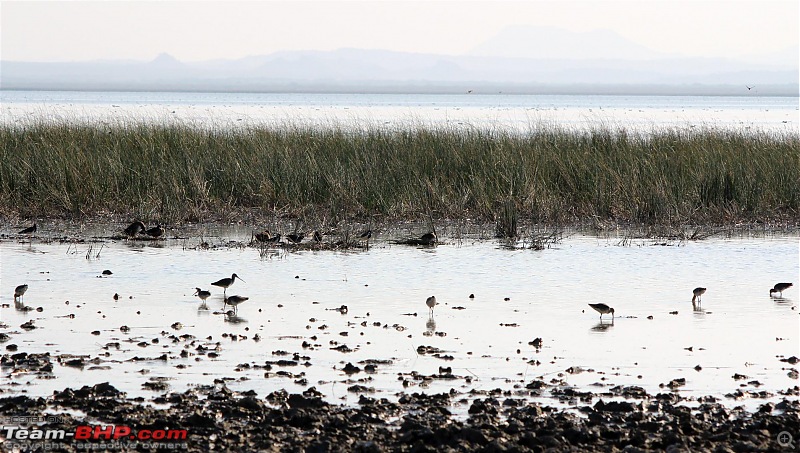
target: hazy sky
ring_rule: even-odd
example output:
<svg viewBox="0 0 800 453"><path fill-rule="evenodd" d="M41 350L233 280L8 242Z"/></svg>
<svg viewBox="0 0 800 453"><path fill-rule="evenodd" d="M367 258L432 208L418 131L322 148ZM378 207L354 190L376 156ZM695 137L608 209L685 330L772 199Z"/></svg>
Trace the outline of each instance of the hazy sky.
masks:
<svg viewBox="0 0 800 453"><path fill-rule="evenodd" d="M330 50L346 47L462 55L507 27L515 25L551 26L573 31L612 30L624 37L657 51L693 56L741 57L779 51L798 45L800 8L797 1L756 0L694 1L666 0L612 1L607 0L515 1L239 1L0 1L0 57L4 60L35 61L58 61L104 59L150 60L164 51L184 62L221 58L231 59L286 50Z"/></svg>

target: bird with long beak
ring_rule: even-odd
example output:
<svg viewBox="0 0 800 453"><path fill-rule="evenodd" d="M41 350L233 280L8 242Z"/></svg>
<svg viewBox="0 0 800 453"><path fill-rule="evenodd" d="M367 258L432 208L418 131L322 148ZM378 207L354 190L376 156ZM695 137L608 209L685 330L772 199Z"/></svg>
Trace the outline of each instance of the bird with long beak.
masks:
<svg viewBox="0 0 800 453"><path fill-rule="evenodd" d="M28 285L27 284L23 284L16 287L14 291L14 300L15 302L19 300L20 301L22 300L22 296L25 294L28 289Z"/></svg>
<svg viewBox="0 0 800 453"><path fill-rule="evenodd" d="M603 303L599 303L595 304L589 304L589 306L599 313L600 313L600 317L601 321L604 314L609 314L609 312L612 316L612 320L614 317L614 309Z"/></svg>
<svg viewBox="0 0 800 453"><path fill-rule="evenodd" d="M238 305L250 299L249 298L242 296L234 295L233 296L227 297L224 300L224 306L230 305L234 307L234 313L236 313Z"/></svg>
<svg viewBox="0 0 800 453"><path fill-rule="evenodd" d="M707 288L702 287L698 287L693 290L693 296L692 301L693 305L696 302L701 302L701 296L706 292Z"/></svg>
<svg viewBox="0 0 800 453"><path fill-rule="evenodd" d="M231 277L229 278L224 278L212 283L211 284L215 286L222 287L224 290L224 298L227 288L231 286L237 278L238 278L244 282L237 274L233 273Z"/></svg>

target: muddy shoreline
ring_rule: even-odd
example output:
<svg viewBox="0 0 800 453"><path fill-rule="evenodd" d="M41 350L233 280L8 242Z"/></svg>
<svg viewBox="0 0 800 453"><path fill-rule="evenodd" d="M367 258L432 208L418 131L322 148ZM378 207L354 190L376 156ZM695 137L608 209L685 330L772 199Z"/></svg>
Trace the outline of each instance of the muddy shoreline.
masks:
<svg viewBox="0 0 800 453"><path fill-rule="evenodd" d="M278 244L287 243L285 235L294 232L305 232L303 243L312 242L313 233L318 231L325 236L322 242L356 239L352 236L368 230L372 230L376 242L382 239L414 238L432 231L442 238L457 241L463 239L526 239L574 232L591 235L617 235L629 239L700 240L715 237L747 235L797 234L800 230L800 220L794 216L777 216L771 219L742 221L738 220L697 222L641 223L596 218L563 222L535 222L519 218L510 232L502 219L466 218L432 218L422 214L417 218L397 218L381 216L352 217L342 220L313 215L301 217L284 213L266 213L256 210L245 210L219 215L210 215L202 220L168 222L143 218L146 227L163 226L163 236L152 238L143 233L130 238L122 231L133 222L142 218L137 216L99 215L76 218L60 216L30 217L0 216L0 221L4 226L0 231L0 240L37 240L45 242L97 242L127 240L131 239L141 241L189 240L211 236L218 232L238 232L240 236L249 235L250 242L257 243L257 235L266 231L284 236ZM21 232L35 224L38 230L30 235Z"/></svg>
<svg viewBox="0 0 800 453"><path fill-rule="evenodd" d="M29 428L74 430L80 425L126 425L135 430L186 429L186 440L172 441L174 447L191 451L443 451L722 451L783 451L788 449L778 436L785 431L796 437L800 426L800 406L796 398L765 404L752 414L740 408L731 409L710 400L694 410L682 405L682 398L674 393L652 395L628 389L629 400L605 403L602 399L569 412L501 395L475 399L470 404L467 418L453 416L450 407L459 397L453 394L399 394L397 402L362 396L356 406L329 404L317 396L312 388L300 395L279 391L263 396L251 392L235 393L222 384L194 388L182 393L171 393L153 398L156 407L140 398L131 400L107 382L77 389L66 389L47 398L20 396L0 398L0 415L5 419L47 420L48 415L53 422L15 424ZM79 451L75 443L61 441L60 451Z"/></svg>
<svg viewBox="0 0 800 453"><path fill-rule="evenodd" d="M116 320L113 324L100 324L79 334L80 341L98 344L87 356L69 349L44 353L30 336L57 330L42 317L56 317L62 312L71 312L73 305L67 305L59 298L58 303L35 302L29 311L21 311L15 306L14 322L2 327L8 332L0 336L0 341L5 349L2 355L2 370L8 384L0 389L0 419L2 426L18 426L31 429L74 431L79 426L124 425L136 430L187 430L187 439L160 446L161 450L177 449L192 451L527 451L644 451L648 450L699 451L787 451L779 439L780 433L787 432L796 439L800 434L800 388L796 384L796 350L783 348L791 338L774 338L782 354L779 365L780 373L794 380L787 386L762 386L767 380L757 371L749 372L749 377L731 370L733 385L719 384L724 389L712 396L705 392L685 391L686 379L660 380L660 388L617 383L625 377L617 378L618 364L581 369L572 367L572 363L556 364L541 370L539 378L517 378L506 372L496 372L497 390L470 388L471 375L463 368L453 367L453 362L447 361L438 366L438 373L421 366L386 367L376 376L366 369L370 366L353 359L353 365L337 355L345 352L324 352L335 349L320 346L306 350L306 337L322 345L332 338L341 340L343 333L353 330L347 337L352 346L369 344L355 339L366 332L366 341L377 341L386 327L407 318L382 314L385 319L361 318L365 309L373 310L374 304L358 309L358 302L335 298L327 304L314 305L311 298L304 296L299 303L307 310L302 323L295 323L300 330L279 333L296 335L285 339L269 337L275 330L261 327L265 320L282 320L284 307L280 303L292 304L293 299L278 299L267 305L265 294L273 294L274 287L258 292L256 288L256 278L248 278L250 286L236 287L254 298L252 305L245 305L243 314L251 321L238 324L220 319L224 331L240 334L224 336L221 351L206 352L203 338L211 333L189 325L197 318L186 316L170 317L157 325L161 334L145 333L133 323L136 341L119 351L119 343L125 345L129 335ZM37 244L80 241L105 243L101 259L89 256L74 259L94 266L85 281L90 287L118 281L122 286L126 270L121 260L115 267L106 264L121 256L135 255L137 272L142 262L137 253L125 248L138 239L118 239L112 236L127 225L122 221L107 221L95 224L43 223L34 235L19 235L15 225L6 227L2 241L23 243L22 249L27 249L29 240L35 250ZM199 248L205 242L220 249L219 256L226 250L260 246L250 238L256 222L191 225L184 224L169 228L164 236L154 240L140 238L142 247L153 251L172 249L176 251ZM626 238L643 239L648 245L677 245L682 241L704 240L706 231L716 235L737 234L768 235L794 231L790 225L749 225L737 230L708 230L691 227L660 229L645 227L623 231L596 229L597 234L616 234ZM137 289L148 281L136 283L142 274L132 273L128 268L127 273L136 276L132 285L123 295L134 294L142 306L130 306L111 298L112 292L104 293L102 300L89 297L80 302L92 308L85 313L76 309L79 322L68 318L70 323L83 323L101 316L113 316L116 310L127 313L135 320L132 310L141 310L144 317L154 310L148 303L148 296ZM436 229L443 242L436 255L442 255L466 238L488 239L493 241L494 225L436 222ZM430 227L428 222L392 224L366 224L353 222L340 224L338 230L350 234L372 226L377 232L377 251L386 250L379 242L422 234ZM231 360L220 366L220 373L198 378L188 387L177 385L172 392L169 377L177 371L157 366L175 358L175 370L195 367L198 371L204 362L212 363L212 354ZM504 335L525 337L522 348L527 344L536 350L521 354L555 362L563 360L562 354L546 347L543 355L537 356L542 339L530 342L525 333L532 324L521 316L497 321L512 320L521 324L499 324L509 331ZM120 380L88 373L105 373L145 359L155 363L144 367L152 370L152 378L135 374L136 386L142 381L143 394L134 392ZM413 340L413 345L427 344L457 336L462 314L449 320L447 312L439 312L440 325L421 333L422 340ZM295 380L294 367L306 360L325 368L333 366L332 377ZM236 388L237 380L258 378L285 376L292 381L267 390ZM702 346L707 346L708 340L705 336L673 346L680 351L691 351L693 344L698 352L697 359L692 358L691 366L702 363L711 373L715 366L714 361L699 354ZM278 279L282 263L270 267L270 282L290 281L301 285L311 268L305 267L287 269L283 280ZM349 400L340 393L334 399L310 385L332 381L346 383ZM33 291L27 295L33 303L44 292L57 287L59 283L48 283L54 272L34 279ZM164 294L171 294L174 306L184 308L183 299L195 300L182 290L174 293L166 285L150 297L157 301ZM572 377L587 372L602 383L576 385L580 378L552 378L551 368ZM478 303L465 299L452 301L451 313L467 313L479 308ZM382 375L395 383L391 390L370 391L371 379ZM619 327L631 328L651 322L643 316L618 319ZM226 358L235 355L237 348L259 350L259 360ZM285 233L295 227L294 221L276 221L266 227ZM62 442L57 445L60 451L84 451L86 446L77 442ZM730 305L730 298L721 297L716 301L712 298L707 302L713 311ZM18 451L38 448L35 444L8 439L2 449L14 451L10 445L29 445ZM666 312L674 307L654 305L652 309L658 319L675 316ZM419 322L416 327L392 337L393 342L413 333L416 338L423 325ZM547 256L550 266L570 250L557 249ZM303 351L301 360L286 360L284 350ZM596 322L593 315L585 321L587 329L605 331L609 326L592 327ZM114 268L114 277L108 280L99 276L99 269ZM532 226L525 232L547 234L557 230ZM130 443L121 445L124 449L146 451L153 449ZM35 390L36 384L49 380L51 387L45 392ZM770 300L771 307L795 310L782 302ZM85 370L78 381L69 381L73 370ZM340 238L335 234L325 235L324 243L334 243ZM550 346L566 340L543 335ZM195 287L195 278L181 279L181 285ZM645 372L644 386L653 383L652 372ZM299 245L286 243L281 246L286 249L303 250ZM344 301L349 304L351 312L336 310ZM394 356L375 352L373 359L387 359ZM187 327L179 333L180 326L170 325L173 321L182 321ZM263 354L272 350L273 360L263 361ZM148 353L140 352L144 347L165 349ZM768 377L778 372L775 364L770 364ZM25 262L37 262L29 257L28 252L22 251ZM248 255L254 262L261 262L257 253ZM200 346L194 345L192 333L198 335ZM74 272L64 272L64 278L75 278ZM260 334L272 342L260 344ZM425 309L421 298L415 311ZM417 354L424 356L434 348L430 351L417 349ZM339 281L328 284L349 288ZM622 374L641 373L631 368ZM142 369L140 365L130 365L130 370ZM41 303L45 314L40 316L38 309ZM693 314L699 322L705 314ZM378 281L363 280L375 287ZM317 247L307 240L301 245ZM749 360L750 356L742 353L741 360ZM580 320L581 313L576 310L574 318ZM429 255L430 250L423 250L419 254ZM45 272L57 267L44 266ZM26 319L26 312L37 319ZM112 244L127 240L126 245ZM472 350L465 348L454 355ZM678 375L685 376L690 367ZM449 386L460 390L446 391ZM694 369L698 373L702 367L697 365ZM324 336L329 331L333 332L329 338ZM59 255L66 255L61 247ZM117 360L121 365L110 365ZM253 331L244 330L249 325ZM195 357L194 365L189 356ZM770 332L770 344L774 335ZM214 331L215 341L219 335ZM0 436L8 434L6 429ZM207 227L217 230L203 230Z"/></svg>

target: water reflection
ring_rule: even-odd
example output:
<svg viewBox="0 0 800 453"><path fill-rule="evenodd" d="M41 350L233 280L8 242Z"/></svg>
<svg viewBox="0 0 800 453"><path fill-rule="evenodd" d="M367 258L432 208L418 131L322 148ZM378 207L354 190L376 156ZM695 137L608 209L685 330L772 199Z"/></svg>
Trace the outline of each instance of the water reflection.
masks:
<svg viewBox="0 0 800 453"><path fill-rule="evenodd" d="M770 296L775 303L782 305L791 305L793 300L785 297Z"/></svg>
<svg viewBox="0 0 800 453"><path fill-rule="evenodd" d="M197 250L181 247L137 247L125 242L107 242L99 259L86 260L87 244L73 245L66 254L61 243L35 245L46 254L28 252L28 244L0 240L0 281L30 282L34 309L42 305L43 312L30 313L11 305L13 285L0 292L0 314L9 327L0 327L29 353L53 351L115 361L114 370L103 378L130 395L152 397L142 386L141 363L129 361L140 351L126 342L130 335L145 338L181 321L185 333L197 338L214 337L202 344L211 348L218 339L262 337L268 343L240 342L223 350L212 360L175 359L192 366L191 372L161 368L177 390L207 382L243 363L264 363L266 350L294 350L304 341L315 363L338 363L344 352L322 346L339 332L351 332L347 344L360 359L386 360L385 372L369 376L379 395L391 396L401 389L394 373L434 372L440 365L481 377L487 385L513 391L513 384L489 383L488 379L511 377L539 361L537 374L561 373L571 361L607 373L620 365L619 355L607 351L625 351L625 363L637 363L642 371L602 375L615 385L640 385L649 392L660 392L659 384L678 377L675 370L686 365L685 345L673 345L674 332L703 348L703 369L685 387L694 394L722 397L739 387L729 376L745 362L766 364L758 374L761 389L775 394L797 384L774 357L800 356L796 342L774 340L797 336L796 300L763 297L777 267L797 274L797 237L773 239L745 238L691 242L682 247L618 247L599 239L577 235L567 237L558 249L535 254L498 249L494 241L440 246L432 250L377 245L368 252L292 253L277 261L261 260L258 249L237 247ZM255 299L281 301L287 308L265 303L243 303L241 316L226 313L223 295L213 286L204 302L194 286L218 280L238 267L252 275L240 288ZM32 395L49 395L79 378L70 367L55 368L54 379L40 380L24 389ZM260 378L262 372L252 368L230 387L267 394L293 383ZM712 310L687 304L687 291L697 280L716 286ZM439 317L424 315L423 301L432 294L451 304L465 304L465 310L440 311ZM623 313L623 328L611 331L616 319L585 309L587 301L613 305ZM450 352L447 364L421 356L415 350L422 344ZM312 368L314 382L338 380L339 374L323 366ZM647 297L619 297L619 288L649 288ZM434 379L429 385L433 392L448 392L452 383ZM176 356L185 345L162 342L168 356ZM23 333L16 327L35 317L36 328ZM588 385L600 378L587 373L575 385ZM219 238L249 238L250 232L219 234ZM464 384L464 391L485 388L476 381ZM97 278L105 268L115 271L111 278ZM338 399L338 389L331 388L325 398ZM570 291L555 304L551 294ZM527 344L524 354L505 354ZM115 304L110 298L115 292L124 296ZM521 328L509 329L508 321L520 324ZM299 383L289 392L306 390ZM417 327L413 339L406 327ZM305 282L296 277L320 276ZM542 354L563 359L543 360ZM763 399L750 398L754 405Z"/></svg>
<svg viewBox="0 0 800 453"><path fill-rule="evenodd" d="M232 310L225 313L225 322L228 322L233 324L237 324L246 323L247 321L246 319L241 317L237 314L232 311Z"/></svg>
<svg viewBox="0 0 800 453"><path fill-rule="evenodd" d="M603 332L614 326L614 319L612 318L610 322L601 320L600 322L591 328L591 331L598 332Z"/></svg>
<svg viewBox="0 0 800 453"><path fill-rule="evenodd" d="M436 329L436 322L432 314L431 314L426 322L426 330L431 334L433 334Z"/></svg>

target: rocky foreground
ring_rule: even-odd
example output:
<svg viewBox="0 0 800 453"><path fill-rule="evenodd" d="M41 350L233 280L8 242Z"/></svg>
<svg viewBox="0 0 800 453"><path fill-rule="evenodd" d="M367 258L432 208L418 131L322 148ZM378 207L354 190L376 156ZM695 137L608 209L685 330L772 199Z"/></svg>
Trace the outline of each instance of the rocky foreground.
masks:
<svg viewBox="0 0 800 453"><path fill-rule="evenodd" d="M716 402L707 402L694 409L685 406L677 394L640 395L632 400L605 402L601 399L572 413L512 398L498 399L490 397L471 401L467 417L451 414L454 397L448 394L403 394L394 402L362 396L357 408L327 404L313 388L303 394L272 393L265 398L249 393L237 394L223 385L196 388L155 398L151 404L140 398L130 400L108 383L57 392L47 399L17 396L0 399L0 416L6 425L23 417L44 418L45 414L59 416L57 422L28 423L27 428L75 430L80 425L127 425L137 430L186 429L187 439L161 444L160 448L201 452L211 451L363 451L633 451L656 450L683 451L787 451L791 448L778 438L781 432L789 432L796 440L800 431L800 405L796 398L784 399L776 404L766 403L753 413L740 409L731 409ZM60 451L80 451L81 445L69 440L59 443ZM124 449L149 450L153 445L122 444Z"/></svg>

